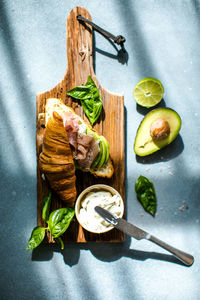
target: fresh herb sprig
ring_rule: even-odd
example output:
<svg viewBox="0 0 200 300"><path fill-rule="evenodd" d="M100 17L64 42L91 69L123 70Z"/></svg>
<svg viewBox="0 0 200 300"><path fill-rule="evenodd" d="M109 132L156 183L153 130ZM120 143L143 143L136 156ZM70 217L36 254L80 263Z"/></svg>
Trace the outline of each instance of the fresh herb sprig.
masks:
<svg viewBox="0 0 200 300"><path fill-rule="evenodd" d="M155 215L156 211L156 205L157 207L156 199L156 195L153 183L147 178L143 176L139 176L135 184L135 191L137 195L137 197L139 201L142 205L145 210L153 216Z"/></svg>
<svg viewBox="0 0 200 300"><path fill-rule="evenodd" d="M85 113L89 120L92 125L97 121L101 113L102 107L103 105L101 97L99 92L91 76L89 76L85 86L78 86L72 89L66 93L68 95L76 99L80 100L82 106Z"/></svg>
<svg viewBox="0 0 200 300"><path fill-rule="evenodd" d="M75 212L73 208L64 208L58 209L50 213L51 197L51 192L49 192L47 196L43 199L42 204L42 218L48 225L48 227L46 227L36 226L33 230L27 246L26 250L32 250L41 244L45 237L47 229L50 232L52 236L58 244L60 244L62 251L64 248L64 244L62 240L61 235L66 231L70 224Z"/></svg>

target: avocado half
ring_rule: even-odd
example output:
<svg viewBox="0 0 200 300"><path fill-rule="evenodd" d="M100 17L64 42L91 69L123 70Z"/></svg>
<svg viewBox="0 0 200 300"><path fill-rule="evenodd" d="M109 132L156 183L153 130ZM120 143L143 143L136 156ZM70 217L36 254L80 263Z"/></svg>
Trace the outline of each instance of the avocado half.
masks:
<svg viewBox="0 0 200 300"><path fill-rule="evenodd" d="M134 148L135 153L139 156L145 156L153 153L168 145L169 144L175 139L179 132L181 127L181 119L177 112L169 108L156 108L158 109L154 109L147 114L142 121L137 131L135 139ZM170 131L169 130L169 134L165 137L161 139L157 140L153 138L152 137L150 131L153 122L157 120L161 119L168 122Z"/></svg>

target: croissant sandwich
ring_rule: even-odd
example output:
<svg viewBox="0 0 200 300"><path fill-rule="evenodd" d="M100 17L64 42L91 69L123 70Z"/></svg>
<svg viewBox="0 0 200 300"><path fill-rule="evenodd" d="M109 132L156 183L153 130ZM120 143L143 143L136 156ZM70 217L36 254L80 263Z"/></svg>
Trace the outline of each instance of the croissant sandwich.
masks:
<svg viewBox="0 0 200 300"><path fill-rule="evenodd" d="M59 196L61 200L65 201L69 207L75 206L74 205L76 197L76 188L75 183L76 179L75 174L75 167L69 142L68 136L66 130L63 125L63 119L58 113L54 111L51 116L48 120L45 131L43 141L43 149L39 157L39 165L41 170L45 175L52 189L56 191Z"/></svg>
<svg viewBox="0 0 200 300"><path fill-rule="evenodd" d="M114 170L112 162L110 156L110 149L109 144L105 137L101 136L95 131L79 116L75 113L73 109L65 105L60 99L54 98L49 98L46 103L45 110L45 123L48 130L50 121L55 112L59 113L60 119L60 129L62 126L63 135L59 138L64 138L69 140L72 155L70 158L74 160L75 168L83 170L81 171L89 172L96 176L100 177L104 177L111 178L113 174ZM54 139L57 144L56 133ZM62 156L64 154L62 151ZM62 158L64 161L64 156Z"/></svg>

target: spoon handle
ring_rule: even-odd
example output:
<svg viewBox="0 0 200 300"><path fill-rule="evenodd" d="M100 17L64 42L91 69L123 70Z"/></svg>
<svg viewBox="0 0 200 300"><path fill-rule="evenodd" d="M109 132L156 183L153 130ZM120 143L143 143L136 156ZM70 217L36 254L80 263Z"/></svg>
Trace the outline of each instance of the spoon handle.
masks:
<svg viewBox="0 0 200 300"><path fill-rule="evenodd" d="M191 255L187 253L175 248L168 244L164 242L152 235L149 235L145 238L148 240L149 240L154 243L158 245L166 250L170 252L186 265L190 266L192 265L194 261L194 257Z"/></svg>

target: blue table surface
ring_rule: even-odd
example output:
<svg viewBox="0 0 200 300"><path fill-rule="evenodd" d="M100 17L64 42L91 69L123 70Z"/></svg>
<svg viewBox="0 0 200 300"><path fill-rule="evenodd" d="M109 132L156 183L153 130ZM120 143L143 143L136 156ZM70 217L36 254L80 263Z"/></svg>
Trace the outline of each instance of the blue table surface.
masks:
<svg viewBox="0 0 200 300"><path fill-rule="evenodd" d="M1 180L0 223L1 228L0 241L0 299L72 299L76 300L85 299L146 299L150 300L163 299L199 299L200 295L199 273L200 247L200 157L199 153L200 145L200 95L199 91L200 73L200 1L191 0L167 1L148 0L134 1L113 0L89 1L38 1L7 0L0 3L0 93L1 116L0 121L1 136L0 159ZM95 32L95 71L100 83L107 89L115 93L124 94L126 117L126 199L128 220L176 247L194 255L195 261L191 267L186 267L166 251L145 240L139 241L127 237L126 242L122 244L90 244L84 245L66 244L63 253L56 246L42 245L32 253L25 250L32 229L36 224L37 213L36 209L36 94L52 88L61 80L66 70L67 63L66 52L66 18L72 8L79 5L87 8L96 23L116 35L120 34L126 37L126 55L122 56L115 47L99 34ZM136 83L144 77L156 77L163 83L165 91L161 106L171 107L178 112L182 119L182 128L176 140L169 146L147 159L137 159L133 150L133 146L137 128L147 111L136 106L133 96L133 89ZM134 184L140 174L149 177L154 183L157 195L157 214L154 218L145 212L136 198ZM183 212L178 208L184 205Z"/></svg>

